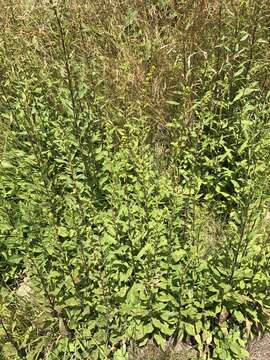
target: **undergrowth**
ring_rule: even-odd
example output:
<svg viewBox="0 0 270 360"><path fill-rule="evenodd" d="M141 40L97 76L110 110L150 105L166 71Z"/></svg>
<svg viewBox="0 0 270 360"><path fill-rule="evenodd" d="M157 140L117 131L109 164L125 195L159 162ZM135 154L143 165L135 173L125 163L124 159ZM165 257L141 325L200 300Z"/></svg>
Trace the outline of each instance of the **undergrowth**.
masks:
<svg viewBox="0 0 270 360"><path fill-rule="evenodd" d="M0 179L0 359L115 359L152 358L144 352L151 343L163 359L186 359L188 355L171 353L182 344L194 349L188 354L201 359L242 359L248 356L246 346L250 340L269 329L270 290L269 203L269 29L270 16L267 1L124 1L2 1L0 64L1 130Z"/></svg>

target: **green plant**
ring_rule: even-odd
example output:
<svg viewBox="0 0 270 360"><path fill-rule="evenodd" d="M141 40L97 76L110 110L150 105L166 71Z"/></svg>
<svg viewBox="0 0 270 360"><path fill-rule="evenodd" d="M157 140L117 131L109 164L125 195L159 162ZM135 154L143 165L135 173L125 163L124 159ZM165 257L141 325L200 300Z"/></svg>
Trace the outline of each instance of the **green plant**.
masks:
<svg viewBox="0 0 270 360"><path fill-rule="evenodd" d="M1 38L1 109L3 128L0 174L0 271L0 353L2 357L34 359L126 359L132 346L143 348L153 340L163 357L169 343L175 345L183 342L195 348L201 359L240 359L249 355L245 349L248 341L269 328L269 224L265 221L269 200L269 96L266 77L267 61L264 51L267 47L267 4L256 2L224 3L202 4L200 9L169 1L156 1L148 5L140 2L121 4L116 0L107 6L100 0L101 10L95 18L96 4L53 2L25 8L20 3L6 4L7 26ZM205 20L205 34L200 34L199 10ZM163 22L164 16L170 22L167 27ZM217 30L216 37L211 30L213 26ZM30 41L25 32L33 34ZM179 60L178 49L183 51Z"/></svg>

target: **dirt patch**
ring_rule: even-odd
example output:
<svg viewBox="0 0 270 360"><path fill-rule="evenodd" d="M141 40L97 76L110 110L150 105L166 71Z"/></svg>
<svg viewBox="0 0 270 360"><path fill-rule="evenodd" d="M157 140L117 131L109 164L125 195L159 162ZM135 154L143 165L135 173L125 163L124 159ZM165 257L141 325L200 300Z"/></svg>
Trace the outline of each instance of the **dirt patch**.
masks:
<svg viewBox="0 0 270 360"><path fill-rule="evenodd" d="M154 343L150 341L147 346L141 348L129 349L129 359L134 360L191 360L198 359L198 353L191 347L187 345L180 343L177 347L172 347L169 343L165 352L161 351ZM248 347L248 351L250 352L250 357L246 360L270 360L270 333L266 333L266 334L254 340Z"/></svg>
<svg viewBox="0 0 270 360"><path fill-rule="evenodd" d="M249 360L270 360L270 333L268 333L263 336L253 341L249 346L250 356Z"/></svg>

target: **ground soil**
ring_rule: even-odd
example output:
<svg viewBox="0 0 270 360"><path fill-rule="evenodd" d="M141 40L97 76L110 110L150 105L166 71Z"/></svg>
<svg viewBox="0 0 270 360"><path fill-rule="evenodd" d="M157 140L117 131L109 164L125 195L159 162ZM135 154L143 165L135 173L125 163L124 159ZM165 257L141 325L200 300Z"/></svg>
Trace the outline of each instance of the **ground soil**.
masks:
<svg viewBox="0 0 270 360"><path fill-rule="evenodd" d="M270 360L270 333L265 334L265 335L251 343L249 350L251 355L250 356L249 360Z"/></svg>
<svg viewBox="0 0 270 360"><path fill-rule="evenodd" d="M165 353L160 350L157 346L150 342L145 348L135 349L133 351L129 351L129 358L132 360L188 360L197 359L196 352L191 348L182 344L182 346L177 349L175 347L174 349L169 346ZM246 360L270 360L270 333L268 333L263 336L255 340L249 345L248 349L250 353L250 357Z"/></svg>

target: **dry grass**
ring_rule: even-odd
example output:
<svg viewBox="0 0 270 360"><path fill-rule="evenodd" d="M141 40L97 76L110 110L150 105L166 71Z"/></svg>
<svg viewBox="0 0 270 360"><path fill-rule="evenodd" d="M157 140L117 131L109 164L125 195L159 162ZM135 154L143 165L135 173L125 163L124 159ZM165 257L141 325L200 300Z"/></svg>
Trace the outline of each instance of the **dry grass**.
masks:
<svg viewBox="0 0 270 360"><path fill-rule="evenodd" d="M183 2L171 0L163 1L157 0L149 2L139 0L131 1L111 0L83 1L79 0L65 1L51 1L19 0L15 1L1 0L1 10L0 21L3 25L0 34L3 51L2 69L5 76L12 77L21 72L32 73L34 68L42 68L53 75L61 73L63 66L63 52L56 13L59 17L70 62L76 61L85 64L89 86L94 94L99 94L106 98L109 105L128 113L138 115L142 113L148 117L153 127L154 138L159 138L159 134L170 118L180 115L188 124L192 119L192 106L199 93L204 90L204 69L207 63L214 69L213 84L222 76L225 63L231 63L242 60L234 58L233 50L229 60L222 47L226 46L233 49L234 37L241 36L239 29L251 33L255 27L259 37L260 25L269 20L261 17L259 27L257 23L261 10L256 8L256 2L235 0L229 2L200 0ZM180 103L179 107L167 103L173 101ZM265 46L262 43L262 53L266 55ZM261 8L266 6L267 1L263 1ZM235 35L227 38L231 32Z"/></svg>
<svg viewBox="0 0 270 360"><path fill-rule="evenodd" d="M256 6L244 1L234 1L230 2L200 0L184 2L168 1L122 1L118 0L86 2L78 0L65 1L13 1L1 0L1 36L6 57L15 70L23 60L25 71L30 71L35 66L42 66L50 72L58 71L63 57L57 24L53 7L57 10L62 26L68 52L71 60L77 60L86 64L89 85L95 93L103 94L111 104L130 112L147 114L157 129L163 128L170 118L180 113L188 119L194 98L203 80L201 71L206 63L211 64L216 73L220 72L225 60L222 46L232 46L226 38L226 32L233 31L233 26L240 27L240 21L245 21L248 27L257 15ZM180 101L181 107L170 106L167 101ZM184 91L184 98L179 94Z"/></svg>

